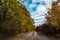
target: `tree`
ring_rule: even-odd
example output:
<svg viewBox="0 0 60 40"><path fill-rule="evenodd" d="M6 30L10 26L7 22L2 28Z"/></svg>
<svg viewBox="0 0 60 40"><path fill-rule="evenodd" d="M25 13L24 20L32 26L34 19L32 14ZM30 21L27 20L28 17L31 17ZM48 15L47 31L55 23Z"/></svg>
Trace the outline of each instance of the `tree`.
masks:
<svg viewBox="0 0 60 40"><path fill-rule="evenodd" d="M47 22L41 26L41 25L37 28L39 32L42 32L43 34L47 34L55 36L58 36L55 34L59 34L60 36L60 5L58 0L57 2L53 2L52 4L52 8L48 11L48 15L46 16Z"/></svg>
<svg viewBox="0 0 60 40"><path fill-rule="evenodd" d="M29 13L25 7L25 6L20 3L18 2L20 1L14 0L0 0L0 20L1 18L0 23L0 34L4 34L5 36L9 34L10 36L10 34L19 33L29 30L27 31L31 30L34 30L35 28L36 27L32 24L34 23L32 18L31 18Z"/></svg>
<svg viewBox="0 0 60 40"><path fill-rule="evenodd" d="M48 15L47 18L48 24L52 25L49 27L56 27L54 28L58 31L56 32L60 32L60 13L59 9L60 11L60 6L58 0L57 2L53 2L52 5L52 6L51 10L48 11Z"/></svg>

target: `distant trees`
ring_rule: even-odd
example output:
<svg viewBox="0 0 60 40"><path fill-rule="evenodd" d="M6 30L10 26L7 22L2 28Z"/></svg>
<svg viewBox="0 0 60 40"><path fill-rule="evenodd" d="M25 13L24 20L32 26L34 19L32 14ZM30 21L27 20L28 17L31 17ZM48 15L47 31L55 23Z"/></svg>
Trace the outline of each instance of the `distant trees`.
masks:
<svg viewBox="0 0 60 40"><path fill-rule="evenodd" d="M32 24L34 23L32 18L31 18L29 13L25 7L26 6L24 6L20 3L18 2L20 1L14 0L0 0L0 34L5 35L5 36L9 34L10 36L10 34L19 33L32 30L35 30L35 26Z"/></svg>
<svg viewBox="0 0 60 40"><path fill-rule="evenodd" d="M44 25L40 25L38 29L38 33L39 32L46 35L55 35L57 30L56 31L55 27L47 25L48 24L42 24Z"/></svg>

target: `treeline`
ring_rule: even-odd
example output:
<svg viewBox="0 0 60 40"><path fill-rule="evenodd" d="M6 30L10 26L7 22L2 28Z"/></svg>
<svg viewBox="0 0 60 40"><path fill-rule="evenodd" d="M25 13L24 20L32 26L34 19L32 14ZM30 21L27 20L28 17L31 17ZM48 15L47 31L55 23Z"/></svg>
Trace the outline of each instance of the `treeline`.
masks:
<svg viewBox="0 0 60 40"><path fill-rule="evenodd" d="M53 2L52 4L52 8L48 11L48 15L46 17L47 20L46 24L45 24L38 26L36 30L41 32L45 34L54 35L60 36L60 7L59 0L57 2Z"/></svg>
<svg viewBox="0 0 60 40"><path fill-rule="evenodd" d="M27 32L28 31L35 30L35 26L33 25L34 21L33 20L30 16L30 14L27 10L24 5L22 5L19 1L15 0L0 0L0 37L2 35L3 36L14 35L18 33Z"/></svg>
<svg viewBox="0 0 60 40"><path fill-rule="evenodd" d="M55 26L52 26L45 24L42 25L37 27L36 30L37 31L42 33L43 34L50 35L53 36L51 35L55 36L56 34L60 34L60 29L56 30Z"/></svg>

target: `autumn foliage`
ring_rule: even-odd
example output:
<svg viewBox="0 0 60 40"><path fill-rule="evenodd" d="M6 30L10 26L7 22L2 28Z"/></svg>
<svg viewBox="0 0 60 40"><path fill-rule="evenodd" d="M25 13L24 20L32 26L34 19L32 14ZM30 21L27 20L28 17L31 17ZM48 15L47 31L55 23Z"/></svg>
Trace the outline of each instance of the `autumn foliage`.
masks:
<svg viewBox="0 0 60 40"><path fill-rule="evenodd" d="M42 33L51 35L55 35L58 36L55 34L59 34L60 36L60 4L57 0L57 2L53 2L52 4L52 8L48 11L48 15L46 17L47 21L46 24L45 24L38 26L37 30L38 28L39 30L38 31L42 32Z"/></svg>
<svg viewBox="0 0 60 40"><path fill-rule="evenodd" d="M33 20L30 16L29 12L27 10L24 5L22 5L19 1L15 0L0 0L0 35L6 36L9 35L15 35L15 34L24 32L28 31L35 30L35 26L32 24L34 23Z"/></svg>

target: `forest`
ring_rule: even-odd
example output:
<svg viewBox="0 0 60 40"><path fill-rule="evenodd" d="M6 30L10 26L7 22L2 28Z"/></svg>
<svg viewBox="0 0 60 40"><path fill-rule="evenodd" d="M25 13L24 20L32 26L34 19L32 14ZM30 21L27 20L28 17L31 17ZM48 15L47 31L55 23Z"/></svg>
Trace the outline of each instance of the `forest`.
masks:
<svg viewBox="0 0 60 40"><path fill-rule="evenodd" d="M26 10L25 6L22 5L19 1L15 0L0 0L0 36L7 37L5 36L13 35L24 32L35 30L35 26L32 24L34 23L32 18L31 18L29 13L27 9Z"/></svg>
<svg viewBox="0 0 60 40"><path fill-rule="evenodd" d="M31 31L35 31L40 33L41 35L41 33L47 35L54 36L55 37L59 37L60 39L60 7L59 0L57 2L53 2L52 5L52 7L48 12L45 18L47 19L46 23L43 24L36 27L34 24L34 20L35 19L31 18L31 16L29 12L24 5L22 5L19 1L15 0L0 0L0 40L4 39L5 37L14 36L17 34L25 33ZM27 0L22 0L24 1L22 2L26 1ZM21 1L23 1L21 0L19 0Z"/></svg>

